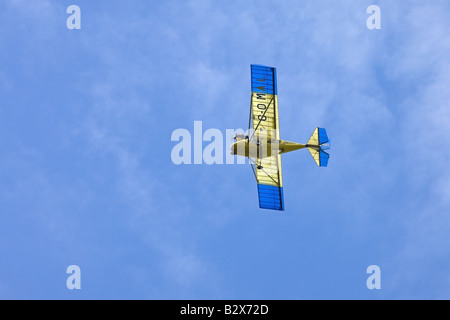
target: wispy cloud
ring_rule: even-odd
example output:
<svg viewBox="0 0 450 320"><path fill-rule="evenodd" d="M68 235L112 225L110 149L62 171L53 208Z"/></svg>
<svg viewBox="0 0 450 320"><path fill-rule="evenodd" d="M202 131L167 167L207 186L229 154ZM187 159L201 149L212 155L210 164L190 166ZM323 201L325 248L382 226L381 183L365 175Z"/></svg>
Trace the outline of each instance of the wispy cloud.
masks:
<svg viewBox="0 0 450 320"><path fill-rule="evenodd" d="M133 6L113 0L107 4L82 3L82 28L79 33L66 30L65 4L56 1L8 1L0 18L0 59L4 59L0 73L0 89L7 100L0 108L5 121L17 121L22 131L11 125L1 129L12 137L11 143L4 143L5 154L0 161L0 173L11 185L0 184L0 194L6 206L20 208L21 198L40 227L32 230L49 241L62 260L77 256L101 269L100 257L118 264L114 270L125 270L139 295L154 298L225 297L248 289L233 277L242 270L257 269L261 250L271 247L262 254L270 261L288 261L297 275L314 268L314 280L324 263L360 264L366 258L346 252L364 252L366 244L389 269L384 286L392 297L448 297L448 240L449 175L446 166L450 141L447 128L450 121L448 101L450 37L446 34L449 7L444 1L430 3L382 4L382 30L371 31L366 28L366 5L359 2L238 1L231 6L205 1L151 3L133 0ZM289 212L281 218L257 211L256 192L250 169L239 166L174 166L170 161L170 132L178 127L192 128L194 120L203 120L205 128L246 128L250 95L249 70L249 63L273 64L278 70L281 137L296 141L306 140L317 125L327 128L333 143L328 171L317 171L308 154L283 158ZM276 294L281 280L292 278L285 265L272 264L279 279L265 278L267 291L284 298L301 289ZM242 272L246 284L259 284L260 277ZM324 256L306 263L307 248ZM236 266L244 251L249 255L244 268ZM327 260L323 257L347 256L348 262ZM226 258L211 254L215 249L229 252ZM1 281L6 291L12 283ZM316 285L302 279L302 285ZM299 249L296 243L309 243Z"/></svg>

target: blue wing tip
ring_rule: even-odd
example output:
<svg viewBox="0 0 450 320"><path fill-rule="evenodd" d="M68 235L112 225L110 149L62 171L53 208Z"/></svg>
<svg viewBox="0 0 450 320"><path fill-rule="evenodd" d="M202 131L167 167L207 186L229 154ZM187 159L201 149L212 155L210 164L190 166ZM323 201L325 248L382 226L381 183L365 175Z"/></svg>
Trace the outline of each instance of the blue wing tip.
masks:
<svg viewBox="0 0 450 320"><path fill-rule="evenodd" d="M257 184L259 200L259 207L263 209L268 209L275 210L284 211L284 201L283 188L281 187L274 186L261 184Z"/></svg>

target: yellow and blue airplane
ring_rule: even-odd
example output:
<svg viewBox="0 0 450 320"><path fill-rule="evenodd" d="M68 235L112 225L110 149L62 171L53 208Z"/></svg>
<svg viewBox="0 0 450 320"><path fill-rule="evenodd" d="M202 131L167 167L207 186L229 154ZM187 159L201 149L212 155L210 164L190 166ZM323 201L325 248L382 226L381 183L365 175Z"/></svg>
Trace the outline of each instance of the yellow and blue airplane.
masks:
<svg viewBox="0 0 450 320"><path fill-rule="evenodd" d="M237 134L234 138L236 142L231 145L231 154L248 157L257 182L259 201L260 208L284 211L284 204L281 163L281 154L304 148L308 149L318 166L327 167L329 154L323 150L329 149L329 140L325 129L317 127L306 144L301 144L280 139L277 92L276 68L259 65L251 65L251 97L248 135Z"/></svg>

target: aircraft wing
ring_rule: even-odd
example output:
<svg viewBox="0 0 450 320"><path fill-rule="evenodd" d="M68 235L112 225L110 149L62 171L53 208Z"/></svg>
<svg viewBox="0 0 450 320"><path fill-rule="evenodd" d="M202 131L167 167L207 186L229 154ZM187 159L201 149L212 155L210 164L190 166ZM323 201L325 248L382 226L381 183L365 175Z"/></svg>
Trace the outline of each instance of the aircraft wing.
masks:
<svg viewBox="0 0 450 320"><path fill-rule="evenodd" d="M252 142L258 142L261 148L265 148L274 143L277 151L272 154L268 157L262 157L250 158L254 170L257 183L260 208L279 210L284 210L281 161L281 156L276 145L280 138L279 128L278 113L276 68L258 65L251 65L251 83L252 91L250 117L249 122L253 124Z"/></svg>
<svg viewBox="0 0 450 320"><path fill-rule="evenodd" d="M252 88L251 105L251 119L253 132L253 136L257 137L261 136L261 139L271 139L269 138L279 139L278 103L277 96L276 70L275 68L258 65L251 65L251 84Z"/></svg>

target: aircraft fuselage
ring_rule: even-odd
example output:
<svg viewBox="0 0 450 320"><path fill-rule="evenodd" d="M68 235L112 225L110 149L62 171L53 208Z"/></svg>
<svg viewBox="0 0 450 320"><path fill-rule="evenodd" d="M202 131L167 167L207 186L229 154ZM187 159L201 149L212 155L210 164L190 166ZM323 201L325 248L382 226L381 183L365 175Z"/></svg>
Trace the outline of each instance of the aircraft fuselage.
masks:
<svg viewBox="0 0 450 320"><path fill-rule="evenodd" d="M231 149L231 154L236 155L254 158L264 158L269 157L275 154L281 154L304 148L306 147L306 145L288 141L282 140L269 139L264 141L250 141L247 139L242 139L232 144Z"/></svg>

